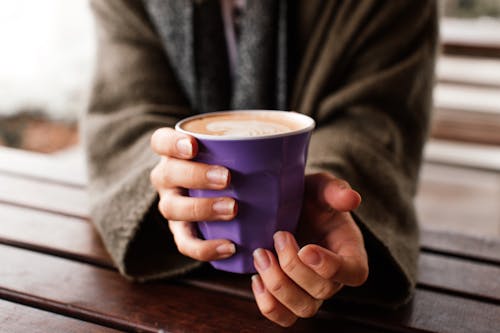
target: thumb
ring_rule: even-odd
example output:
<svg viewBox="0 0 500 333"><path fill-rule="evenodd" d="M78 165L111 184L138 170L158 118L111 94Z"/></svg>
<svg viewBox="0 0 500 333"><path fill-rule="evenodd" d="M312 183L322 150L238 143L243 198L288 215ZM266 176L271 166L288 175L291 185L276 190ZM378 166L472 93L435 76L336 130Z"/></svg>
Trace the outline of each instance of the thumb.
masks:
<svg viewBox="0 0 500 333"><path fill-rule="evenodd" d="M347 182L338 178L334 178L329 180L325 187L323 194L324 195L324 199L331 207L337 211L344 212L351 211L357 208L360 204L362 200L360 195L357 191L353 190Z"/></svg>
<svg viewBox="0 0 500 333"><path fill-rule="evenodd" d="M348 182L327 173L320 173L308 176L306 190L309 192L308 195L313 195L317 198L318 202L321 202L337 211L344 212L356 209L361 204L361 197L359 193L352 189Z"/></svg>

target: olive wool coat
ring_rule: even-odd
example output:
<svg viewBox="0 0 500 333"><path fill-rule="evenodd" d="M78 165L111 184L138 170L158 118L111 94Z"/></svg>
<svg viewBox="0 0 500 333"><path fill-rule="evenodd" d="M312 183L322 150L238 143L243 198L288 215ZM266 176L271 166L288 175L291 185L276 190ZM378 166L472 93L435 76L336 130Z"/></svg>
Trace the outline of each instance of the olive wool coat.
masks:
<svg viewBox="0 0 500 333"><path fill-rule="evenodd" d="M318 123L311 140L307 168L308 173L326 171L346 180L362 195L363 202L353 215L363 233L369 258L370 276L363 287L346 289L340 293L354 302L372 303L394 307L409 301L416 282L418 253L418 229L413 200L417 189L419 168L430 118L434 65L437 41L437 10L435 1L343 0L315 1L286 1L286 54L276 55L275 64L286 62L284 83L281 94L282 102L271 106L293 110L313 117ZM159 127L172 126L182 118L202 111L203 86L189 59L199 57L199 44L189 38L190 27L197 21L185 22L158 7L159 1L117 0L92 0L92 8L95 15L98 39L98 53L91 100L81 125L87 154L92 219L119 271L128 278L139 281L172 277L192 271L204 264L179 254L166 223L157 210L158 196L149 180L149 173L159 159L149 148L150 135ZM252 108L243 101L236 106ZM197 6L204 1L194 1L191 6Z"/></svg>

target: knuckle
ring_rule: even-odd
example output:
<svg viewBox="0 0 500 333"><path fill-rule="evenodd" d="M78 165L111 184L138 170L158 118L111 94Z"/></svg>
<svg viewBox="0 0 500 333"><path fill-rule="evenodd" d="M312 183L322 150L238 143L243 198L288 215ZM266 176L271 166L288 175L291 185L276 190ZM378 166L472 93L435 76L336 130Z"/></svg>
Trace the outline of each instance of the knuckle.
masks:
<svg viewBox="0 0 500 333"><path fill-rule="evenodd" d="M154 147L158 145L159 138L163 129L161 128L159 128L154 131L150 138L150 145L154 150Z"/></svg>
<svg viewBox="0 0 500 333"><path fill-rule="evenodd" d="M171 211L169 206L169 200L164 196L162 196L159 201L158 204L158 209L163 217L167 219L171 219Z"/></svg>
<svg viewBox="0 0 500 333"><path fill-rule="evenodd" d="M188 179L195 183L198 182L199 182L199 174L198 169L196 164L192 163L186 163L184 167L183 168L182 172L185 176L187 180Z"/></svg>
<svg viewBox="0 0 500 333"><path fill-rule="evenodd" d="M268 302L265 304L261 305L261 306L260 310L263 315L269 318L275 317L274 316L275 313L276 315L278 311L278 307L276 303L276 302Z"/></svg>
<svg viewBox="0 0 500 333"><path fill-rule="evenodd" d="M285 284L284 278L282 277L278 278L276 280L269 284L269 288L268 289L271 293L272 294L277 294L281 292L282 291Z"/></svg>
<svg viewBox="0 0 500 333"><path fill-rule="evenodd" d="M308 318L313 317L316 313L318 309L318 306L312 302L306 302L300 307L299 307L295 313L298 317L303 318Z"/></svg>
<svg viewBox="0 0 500 333"><path fill-rule="evenodd" d="M152 135L151 134L150 144L153 150L157 152L158 153L163 153L165 149L163 148L169 146L169 140L171 139L172 135L172 134L169 128L163 127L154 131Z"/></svg>
<svg viewBox="0 0 500 333"><path fill-rule="evenodd" d="M203 248L199 247L195 248L194 248L192 252L192 257L200 261L207 261L211 258L209 258L209 254Z"/></svg>
<svg viewBox="0 0 500 333"><path fill-rule="evenodd" d="M161 161L151 170L150 175L150 180L153 186L157 189L163 188L168 186L168 172L166 172L166 168L168 167L169 159L168 157L162 156Z"/></svg>
<svg viewBox="0 0 500 333"><path fill-rule="evenodd" d="M297 260L294 258L287 258L285 259L284 259L280 266L282 267L283 271L284 271L288 274L286 275L293 275L293 272L295 272L299 264L298 260Z"/></svg>
<svg viewBox="0 0 500 333"><path fill-rule="evenodd" d="M185 256L190 257L190 254L186 247L180 242L176 242L177 248L180 253Z"/></svg>
<svg viewBox="0 0 500 333"><path fill-rule="evenodd" d="M158 169L158 165L156 165L151 171L149 177L150 175L150 183L157 189L159 188L159 184L158 179L159 181Z"/></svg>
<svg viewBox="0 0 500 333"><path fill-rule="evenodd" d="M278 324L282 326L283 327L290 327L296 322L297 318L296 316L292 316L285 318L281 319L281 317L278 321Z"/></svg>
<svg viewBox="0 0 500 333"><path fill-rule="evenodd" d="M201 220L207 218L211 210L210 207L209 202L208 200L200 199L192 199L192 208L191 206L192 211L193 219L197 220Z"/></svg>
<svg viewBox="0 0 500 333"><path fill-rule="evenodd" d="M334 292L335 292L334 283L332 282L330 283L323 283L319 284L317 290L315 290L312 294L312 295L315 299L324 300L328 299L333 296Z"/></svg>

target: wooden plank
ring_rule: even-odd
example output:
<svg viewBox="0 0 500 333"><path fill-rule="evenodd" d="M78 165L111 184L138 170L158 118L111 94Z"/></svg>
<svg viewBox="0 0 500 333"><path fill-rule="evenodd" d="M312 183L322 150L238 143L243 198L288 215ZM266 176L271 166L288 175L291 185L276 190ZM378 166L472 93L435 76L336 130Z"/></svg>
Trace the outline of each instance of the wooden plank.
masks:
<svg viewBox="0 0 500 333"><path fill-rule="evenodd" d="M500 117L500 87L483 87L467 86L458 84L440 83L434 88L434 104L435 108L449 110L467 111L471 113L476 113L485 117L490 117L498 122Z"/></svg>
<svg viewBox="0 0 500 333"><path fill-rule="evenodd" d="M469 57L463 57L442 55L437 59L436 70L436 75L439 82L456 83L463 85L467 85L489 87L500 87L500 60L496 59Z"/></svg>
<svg viewBox="0 0 500 333"><path fill-rule="evenodd" d="M9 173L37 179L46 180L56 183L61 183L69 186L84 187L87 183L87 177L82 148L78 147L71 151L63 154L44 154L15 149L4 147L0 147L0 172Z"/></svg>
<svg viewBox="0 0 500 333"><path fill-rule="evenodd" d="M470 298L487 301L495 304L500 305L500 278L500 266L494 266L490 264L480 263L442 256L424 253L420 255L419 264L419 273L418 280L419 285L425 287L443 291L448 293L452 292Z"/></svg>
<svg viewBox="0 0 500 333"><path fill-rule="evenodd" d="M494 172L500 172L500 146L466 143L455 142L447 140L442 140L432 139L426 145L424 151L425 160L429 163L441 164L455 166L471 168Z"/></svg>
<svg viewBox="0 0 500 333"><path fill-rule="evenodd" d="M441 253L458 257L467 258L477 261L499 265L500 265L500 240L496 238L489 238L485 237L464 235L462 234L450 232L427 230L422 230L421 242L421 246L424 251Z"/></svg>
<svg viewBox="0 0 500 333"><path fill-rule="evenodd" d="M56 312L127 330L140 330L150 332L157 332L161 330L172 332L267 332L282 331L279 327L261 316L253 300L245 299L226 294L174 283L162 283L136 284L128 282L116 272L52 256L6 246L0 245L0 297L34 305ZM317 320L312 319L300 321L293 329L298 332L327 332L334 328L347 332L382 332L376 329L346 322L335 317ZM246 276L248 289L250 278Z"/></svg>
<svg viewBox="0 0 500 333"><path fill-rule="evenodd" d="M486 235L500 239L500 181L500 173L469 168L453 167L454 166L425 163L422 167L420 173L420 180L417 195L415 201L417 213L422 229L427 229L448 231L452 230L458 233L474 235Z"/></svg>
<svg viewBox="0 0 500 333"><path fill-rule="evenodd" d="M99 238L92 226L84 221L62 216L19 208L0 204L0 243L13 245L80 261L90 263L109 268L114 267ZM419 283L426 286L448 292L481 297L500 304L500 280L496 279L482 283L485 276L500 276L500 262L495 266L476 263L470 260L465 260L426 253L421 255ZM481 240L467 244L473 250L483 248ZM490 257L498 256L495 246L490 246ZM443 279L442 276L453 276L453 279ZM500 240L496 244L500 249Z"/></svg>
<svg viewBox="0 0 500 333"><path fill-rule="evenodd" d="M0 173L0 202L6 203L10 203L21 206L32 207L46 211L57 212L61 214L78 217L88 217L89 208L87 195L84 189L64 186L58 184L41 182Z"/></svg>
<svg viewBox="0 0 500 333"><path fill-rule="evenodd" d="M431 137L437 139L489 145L500 145L500 114L494 115L487 113L473 112L461 110L445 109L435 109L433 119L431 126Z"/></svg>
<svg viewBox="0 0 500 333"><path fill-rule="evenodd" d="M22 182L23 186L17 188L17 193L6 191L4 186L0 187L0 194L3 192L5 200L18 205L23 205L45 209L46 203L52 207L51 210L58 211L73 216L78 215L87 216L88 210L85 204L80 204L80 202L85 202L87 198L83 189L69 189L64 186L42 183L31 180L24 180L16 177L0 174L0 177L6 181L2 184L9 184ZM481 154L481 150L476 150L466 145L461 145L455 149L444 143L435 141L427 147L427 156L439 155L439 151L448 151L447 158L451 160L470 156L467 163L479 163L484 164L487 162L491 164L491 168L498 168L500 171L500 161L493 160L487 160L495 155L493 150L485 149L484 154ZM445 251L445 245L453 251L457 250L457 246L454 246L454 239L459 238L463 240L467 236L461 236L457 234L448 238L450 239L438 248ZM484 244L480 238L474 241L477 245L472 248L470 246L464 247L472 256L476 255L474 248L489 246L487 240ZM432 233L423 231L423 245L428 247L429 243L425 239L431 239ZM489 260L493 257L498 259L498 252L493 252L488 256ZM43 192L43 196L38 195Z"/></svg>
<svg viewBox="0 0 500 333"><path fill-rule="evenodd" d="M119 331L95 324L41 310L18 304L2 300L0 300L0 325L2 332L23 332L38 333L55 332L82 333L95 332L95 333L120 332Z"/></svg>
<svg viewBox="0 0 500 333"><path fill-rule="evenodd" d="M500 28L500 24L494 20L467 20L451 18L442 18L440 21L440 32L443 51L447 54L459 54L472 56L493 57L497 58L500 57L500 39L497 32Z"/></svg>
<svg viewBox="0 0 500 333"><path fill-rule="evenodd" d="M470 300L442 294L437 294L431 291L421 290L417 290L411 303L395 311L390 311L382 309L364 308L356 308L352 306L344 304L337 306L332 306L330 313L336 312L340 315L344 315L348 318L354 320L361 318L368 323L375 323L383 327L391 328L402 324L408 328L414 328L426 332L459 333L481 332L482 333L498 333L498 327L500 327L500 306L488 304L477 301Z"/></svg>
<svg viewBox="0 0 500 333"><path fill-rule="evenodd" d="M93 226L85 220L34 210L3 204L0 203L0 242L40 251L95 264L100 266L113 267L112 262Z"/></svg>
<svg viewBox="0 0 500 333"><path fill-rule="evenodd" d="M352 303L340 302L334 299L326 303L318 316L327 319L339 316L355 322L360 322L378 327L387 331L391 330L412 332L417 331L434 332L467 333L471 332L496 333L500 323L500 306L460 297L438 293L431 290L417 289L414 296L413 301L397 310L392 310L357 305ZM245 289L240 277L234 276L229 279L220 274L203 272L202 277L190 279L193 285L209 288L228 294L249 295L249 290L245 294Z"/></svg>
<svg viewBox="0 0 500 333"><path fill-rule="evenodd" d="M496 81L489 80L484 82L482 86L477 83L473 84L457 82L451 80L461 80L452 76L447 79L441 79L434 89L434 109L431 130L431 135L436 138L481 143L495 145L500 145L500 85L493 85ZM495 67L489 68L489 73L493 74ZM497 81L500 76L496 75ZM466 76L468 72L462 74ZM476 78L477 82L481 78Z"/></svg>

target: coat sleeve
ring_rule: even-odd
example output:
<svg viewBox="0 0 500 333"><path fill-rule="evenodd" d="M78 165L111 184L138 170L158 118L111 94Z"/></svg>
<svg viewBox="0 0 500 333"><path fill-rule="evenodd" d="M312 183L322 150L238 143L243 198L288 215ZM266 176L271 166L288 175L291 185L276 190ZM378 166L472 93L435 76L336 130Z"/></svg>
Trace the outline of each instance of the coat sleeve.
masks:
<svg viewBox="0 0 500 333"><path fill-rule="evenodd" d="M178 253L169 230L157 209L157 194L150 184L149 173L159 159L149 148L150 136L155 129L166 126L172 127L179 119L190 115L191 110L177 82L156 34L140 1L96 0L91 2L96 24L98 45L96 69L90 103L82 122L82 129L90 178L89 191L91 206L91 217L118 269L126 277L137 280L167 277L188 271L201 264Z"/></svg>
<svg viewBox="0 0 500 333"><path fill-rule="evenodd" d="M302 31L310 31L300 52L301 60L294 87L292 109L314 116L318 123L311 140L307 172L329 172L348 181L362 196L363 202L353 215L363 233L369 257L370 274L367 283L359 288L346 288L342 295L351 300L395 307L406 302L410 299L416 283L419 246L417 221L413 202L416 191L423 146L427 135L430 116L437 37L437 10L435 1L329 1L319 8L316 20L310 20L310 26L302 27Z"/></svg>

